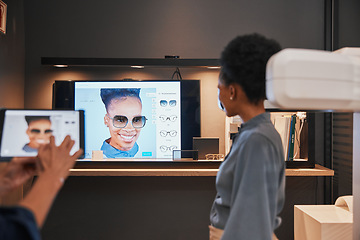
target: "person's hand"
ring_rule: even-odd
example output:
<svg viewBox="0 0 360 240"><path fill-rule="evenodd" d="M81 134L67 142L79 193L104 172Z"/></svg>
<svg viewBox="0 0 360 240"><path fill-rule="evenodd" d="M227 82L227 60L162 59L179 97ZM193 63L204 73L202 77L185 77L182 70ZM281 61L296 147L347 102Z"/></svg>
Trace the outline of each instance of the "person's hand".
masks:
<svg viewBox="0 0 360 240"><path fill-rule="evenodd" d="M69 176L69 171L73 166L77 158L79 158L83 151L81 149L71 156L70 152L74 144L74 140L71 140L70 136L66 136L62 143L58 146L55 145L55 140L52 135L50 138L50 143L45 145L41 145L38 151L38 158L42 168L34 185L30 191L20 203L20 206L30 209L34 214L37 223L39 227L42 227L47 215L54 200L64 181Z"/></svg>
<svg viewBox="0 0 360 240"><path fill-rule="evenodd" d="M34 157L15 157L9 162L5 168L0 174L0 197L10 192L20 186L32 176L34 175L39 165L38 159Z"/></svg>
<svg viewBox="0 0 360 240"><path fill-rule="evenodd" d="M40 160L42 166L42 170L40 175L44 174L50 176L57 177L57 179L63 182L69 175L69 170L74 166L76 159L78 159L82 153L82 149L78 150L77 152L70 156L70 152L75 142L71 140L70 136L66 136L62 143L58 146L55 145L55 139L51 135L49 144L40 146L38 153L38 157Z"/></svg>

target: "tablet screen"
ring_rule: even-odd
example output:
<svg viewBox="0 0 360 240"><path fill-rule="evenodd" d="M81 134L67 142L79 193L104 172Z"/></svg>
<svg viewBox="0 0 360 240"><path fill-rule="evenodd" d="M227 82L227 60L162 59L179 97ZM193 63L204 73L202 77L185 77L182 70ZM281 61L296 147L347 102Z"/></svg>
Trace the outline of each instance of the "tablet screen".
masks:
<svg viewBox="0 0 360 240"><path fill-rule="evenodd" d="M84 144L83 130L83 111L59 110L17 110L3 109L1 112L1 124L0 155L2 160L8 160L13 157L36 156L39 145L48 143L51 135L55 136L55 142L58 146L68 134L75 142L74 146L71 151L71 154L75 153L78 149L83 148Z"/></svg>

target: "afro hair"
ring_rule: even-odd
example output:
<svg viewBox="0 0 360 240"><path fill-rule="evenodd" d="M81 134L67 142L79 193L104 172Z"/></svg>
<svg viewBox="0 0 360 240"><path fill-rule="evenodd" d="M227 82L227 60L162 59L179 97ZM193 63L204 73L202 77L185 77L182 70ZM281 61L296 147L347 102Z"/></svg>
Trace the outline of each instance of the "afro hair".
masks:
<svg viewBox="0 0 360 240"><path fill-rule="evenodd" d="M221 55L220 62L222 68L221 70L220 77L227 86L232 83L236 83L240 85L244 91L250 102L256 104L260 101L266 99L265 82L266 64L271 56L281 50L280 44L274 40L266 38L259 34L256 33L252 34L239 36L234 39L226 46Z"/></svg>

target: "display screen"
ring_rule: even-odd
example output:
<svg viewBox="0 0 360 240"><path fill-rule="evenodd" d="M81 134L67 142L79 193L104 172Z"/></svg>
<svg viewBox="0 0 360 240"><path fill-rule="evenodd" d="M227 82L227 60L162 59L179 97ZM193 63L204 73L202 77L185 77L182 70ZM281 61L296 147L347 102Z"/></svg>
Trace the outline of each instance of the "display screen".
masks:
<svg viewBox="0 0 360 240"><path fill-rule="evenodd" d="M177 150L181 149L181 104L180 81L124 81L92 82L80 81L75 83L74 90L74 106L75 110L84 110L85 114L85 158L92 158L92 152L99 150L103 151L103 158L114 158L171 159L173 150Z"/></svg>
<svg viewBox="0 0 360 240"><path fill-rule="evenodd" d="M48 143L51 135L55 136L55 142L57 146L62 142L66 135L70 135L75 142L73 149L71 150L71 154L75 153L80 148L84 148L83 141L83 111L59 110L19 110L1 109L1 131L0 154L2 161L14 157L36 156L40 145Z"/></svg>

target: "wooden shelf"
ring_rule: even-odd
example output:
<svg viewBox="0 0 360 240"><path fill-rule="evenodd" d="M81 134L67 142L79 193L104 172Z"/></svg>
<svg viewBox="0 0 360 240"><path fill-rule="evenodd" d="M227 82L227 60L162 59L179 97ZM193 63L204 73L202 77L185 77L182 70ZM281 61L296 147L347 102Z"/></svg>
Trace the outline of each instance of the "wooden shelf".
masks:
<svg viewBox="0 0 360 240"><path fill-rule="evenodd" d="M218 169L210 169L192 168L194 169L187 168L182 169L178 168L174 169L158 168L149 168L145 169L135 168L124 168L118 169L114 168L110 169L71 169L70 176L136 176L134 177L141 176L193 176L217 176ZM314 169L286 169L286 176L334 176L334 171L316 164Z"/></svg>
<svg viewBox="0 0 360 240"><path fill-rule="evenodd" d="M315 168L306 168L290 169L286 169L286 176L334 176L334 170L332 170L317 164L315 164Z"/></svg>
<svg viewBox="0 0 360 240"><path fill-rule="evenodd" d="M70 175L73 176L216 176L218 169L72 169Z"/></svg>

